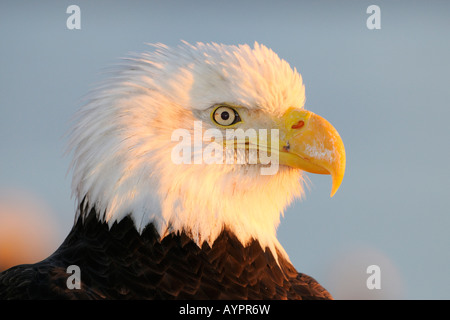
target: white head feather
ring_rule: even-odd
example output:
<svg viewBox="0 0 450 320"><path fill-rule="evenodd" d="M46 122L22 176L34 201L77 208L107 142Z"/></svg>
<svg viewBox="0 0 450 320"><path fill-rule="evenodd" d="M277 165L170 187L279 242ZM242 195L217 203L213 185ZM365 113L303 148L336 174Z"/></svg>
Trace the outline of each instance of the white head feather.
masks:
<svg viewBox="0 0 450 320"><path fill-rule="evenodd" d="M233 46L201 43L194 45L184 43L173 49L157 43L154 51L129 58L114 71L114 75L91 94L87 103L79 112L71 136L69 148L73 153L73 191L79 204L95 208L101 220L107 221L110 225L128 215L132 217L139 232L152 222L162 237L171 232L185 231L200 245L205 241L211 244L225 227L232 231L244 245L253 239L258 239L262 246L286 255L276 237L276 229L280 221L280 216L293 199L302 195L302 172L282 165L276 175L260 175L259 165L226 164L222 165L194 164L175 164L171 159L171 153L176 142L171 141L172 131L182 128L194 132L194 121L208 119L201 114L217 103L229 103L272 116L280 116L290 107L302 108L305 100L304 89L301 76L271 50L255 42L254 49L246 45ZM215 126L204 120L203 130Z"/></svg>

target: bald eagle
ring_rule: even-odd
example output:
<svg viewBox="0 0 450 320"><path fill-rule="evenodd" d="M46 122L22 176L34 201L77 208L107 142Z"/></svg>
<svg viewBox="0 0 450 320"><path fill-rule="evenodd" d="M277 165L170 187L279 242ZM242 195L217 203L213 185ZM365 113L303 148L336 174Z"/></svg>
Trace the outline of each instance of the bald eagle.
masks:
<svg viewBox="0 0 450 320"><path fill-rule="evenodd" d="M276 236L276 231L285 208L303 193L304 172L332 175L332 197L343 180L345 168L345 153L342 140L332 125L323 118L304 109L305 93L301 75L270 49L257 43L253 45L191 44L184 42L174 48L158 43L148 52L129 56L113 69L109 78L88 95L86 102L77 114L70 134L68 151L73 157L71 167L73 179L72 186L77 208L74 225L64 242L51 256L36 264L15 266L0 274L0 299L7 299L278 299L332 299L330 293L310 276L297 272ZM68 287L69 266L79 267L79 287ZM214 161L205 161L208 154Z"/></svg>

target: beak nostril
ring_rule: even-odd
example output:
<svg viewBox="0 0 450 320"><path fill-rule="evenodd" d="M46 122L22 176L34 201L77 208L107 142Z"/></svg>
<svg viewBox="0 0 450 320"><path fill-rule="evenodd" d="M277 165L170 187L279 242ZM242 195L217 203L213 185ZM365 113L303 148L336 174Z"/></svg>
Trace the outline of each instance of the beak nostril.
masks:
<svg viewBox="0 0 450 320"><path fill-rule="evenodd" d="M304 122L305 121L301 120L299 121L290 128L295 129L299 129L303 127L304 126Z"/></svg>

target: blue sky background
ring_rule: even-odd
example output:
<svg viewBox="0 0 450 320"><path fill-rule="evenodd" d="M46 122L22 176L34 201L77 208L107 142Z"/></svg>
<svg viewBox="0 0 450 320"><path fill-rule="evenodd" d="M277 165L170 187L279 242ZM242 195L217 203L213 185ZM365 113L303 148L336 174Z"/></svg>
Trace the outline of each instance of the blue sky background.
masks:
<svg viewBox="0 0 450 320"><path fill-rule="evenodd" d="M328 119L338 130L346 146L347 172L340 189L334 198L329 198L331 180L329 176L309 175L310 187L304 200L296 202L287 210L278 230L279 238L297 269L316 278L337 298L450 299L450 217L449 213L450 149L449 111L450 97L450 2L440 1L158 1L1 1L0 9L0 196L13 190L32 195L45 203L52 218L58 225L57 247L72 226L75 207L70 188L71 174L67 172L71 158L63 156L67 140L65 136L72 116L80 106L82 97L97 82L103 79L103 70L131 52L150 50L144 43L160 42L176 46L180 40L235 44L260 42L271 48L301 73L306 87L306 108ZM382 290L368 290L366 268L372 264L380 265ZM373 3L381 7L381 30L368 30L366 8ZM66 8L75 3L81 8L81 30L68 30Z"/></svg>

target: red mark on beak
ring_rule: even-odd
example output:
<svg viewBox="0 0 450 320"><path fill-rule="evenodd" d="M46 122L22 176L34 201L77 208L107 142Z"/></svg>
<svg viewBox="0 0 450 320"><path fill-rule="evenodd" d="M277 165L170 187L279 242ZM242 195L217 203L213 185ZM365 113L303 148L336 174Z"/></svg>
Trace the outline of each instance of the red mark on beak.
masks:
<svg viewBox="0 0 450 320"><path fill-rule="evenodd" d="M299 129L303 127L304 126L304 122L305 121L301 120L299 122L291 126L293 127L290 128L295 129Z"/></svg>

